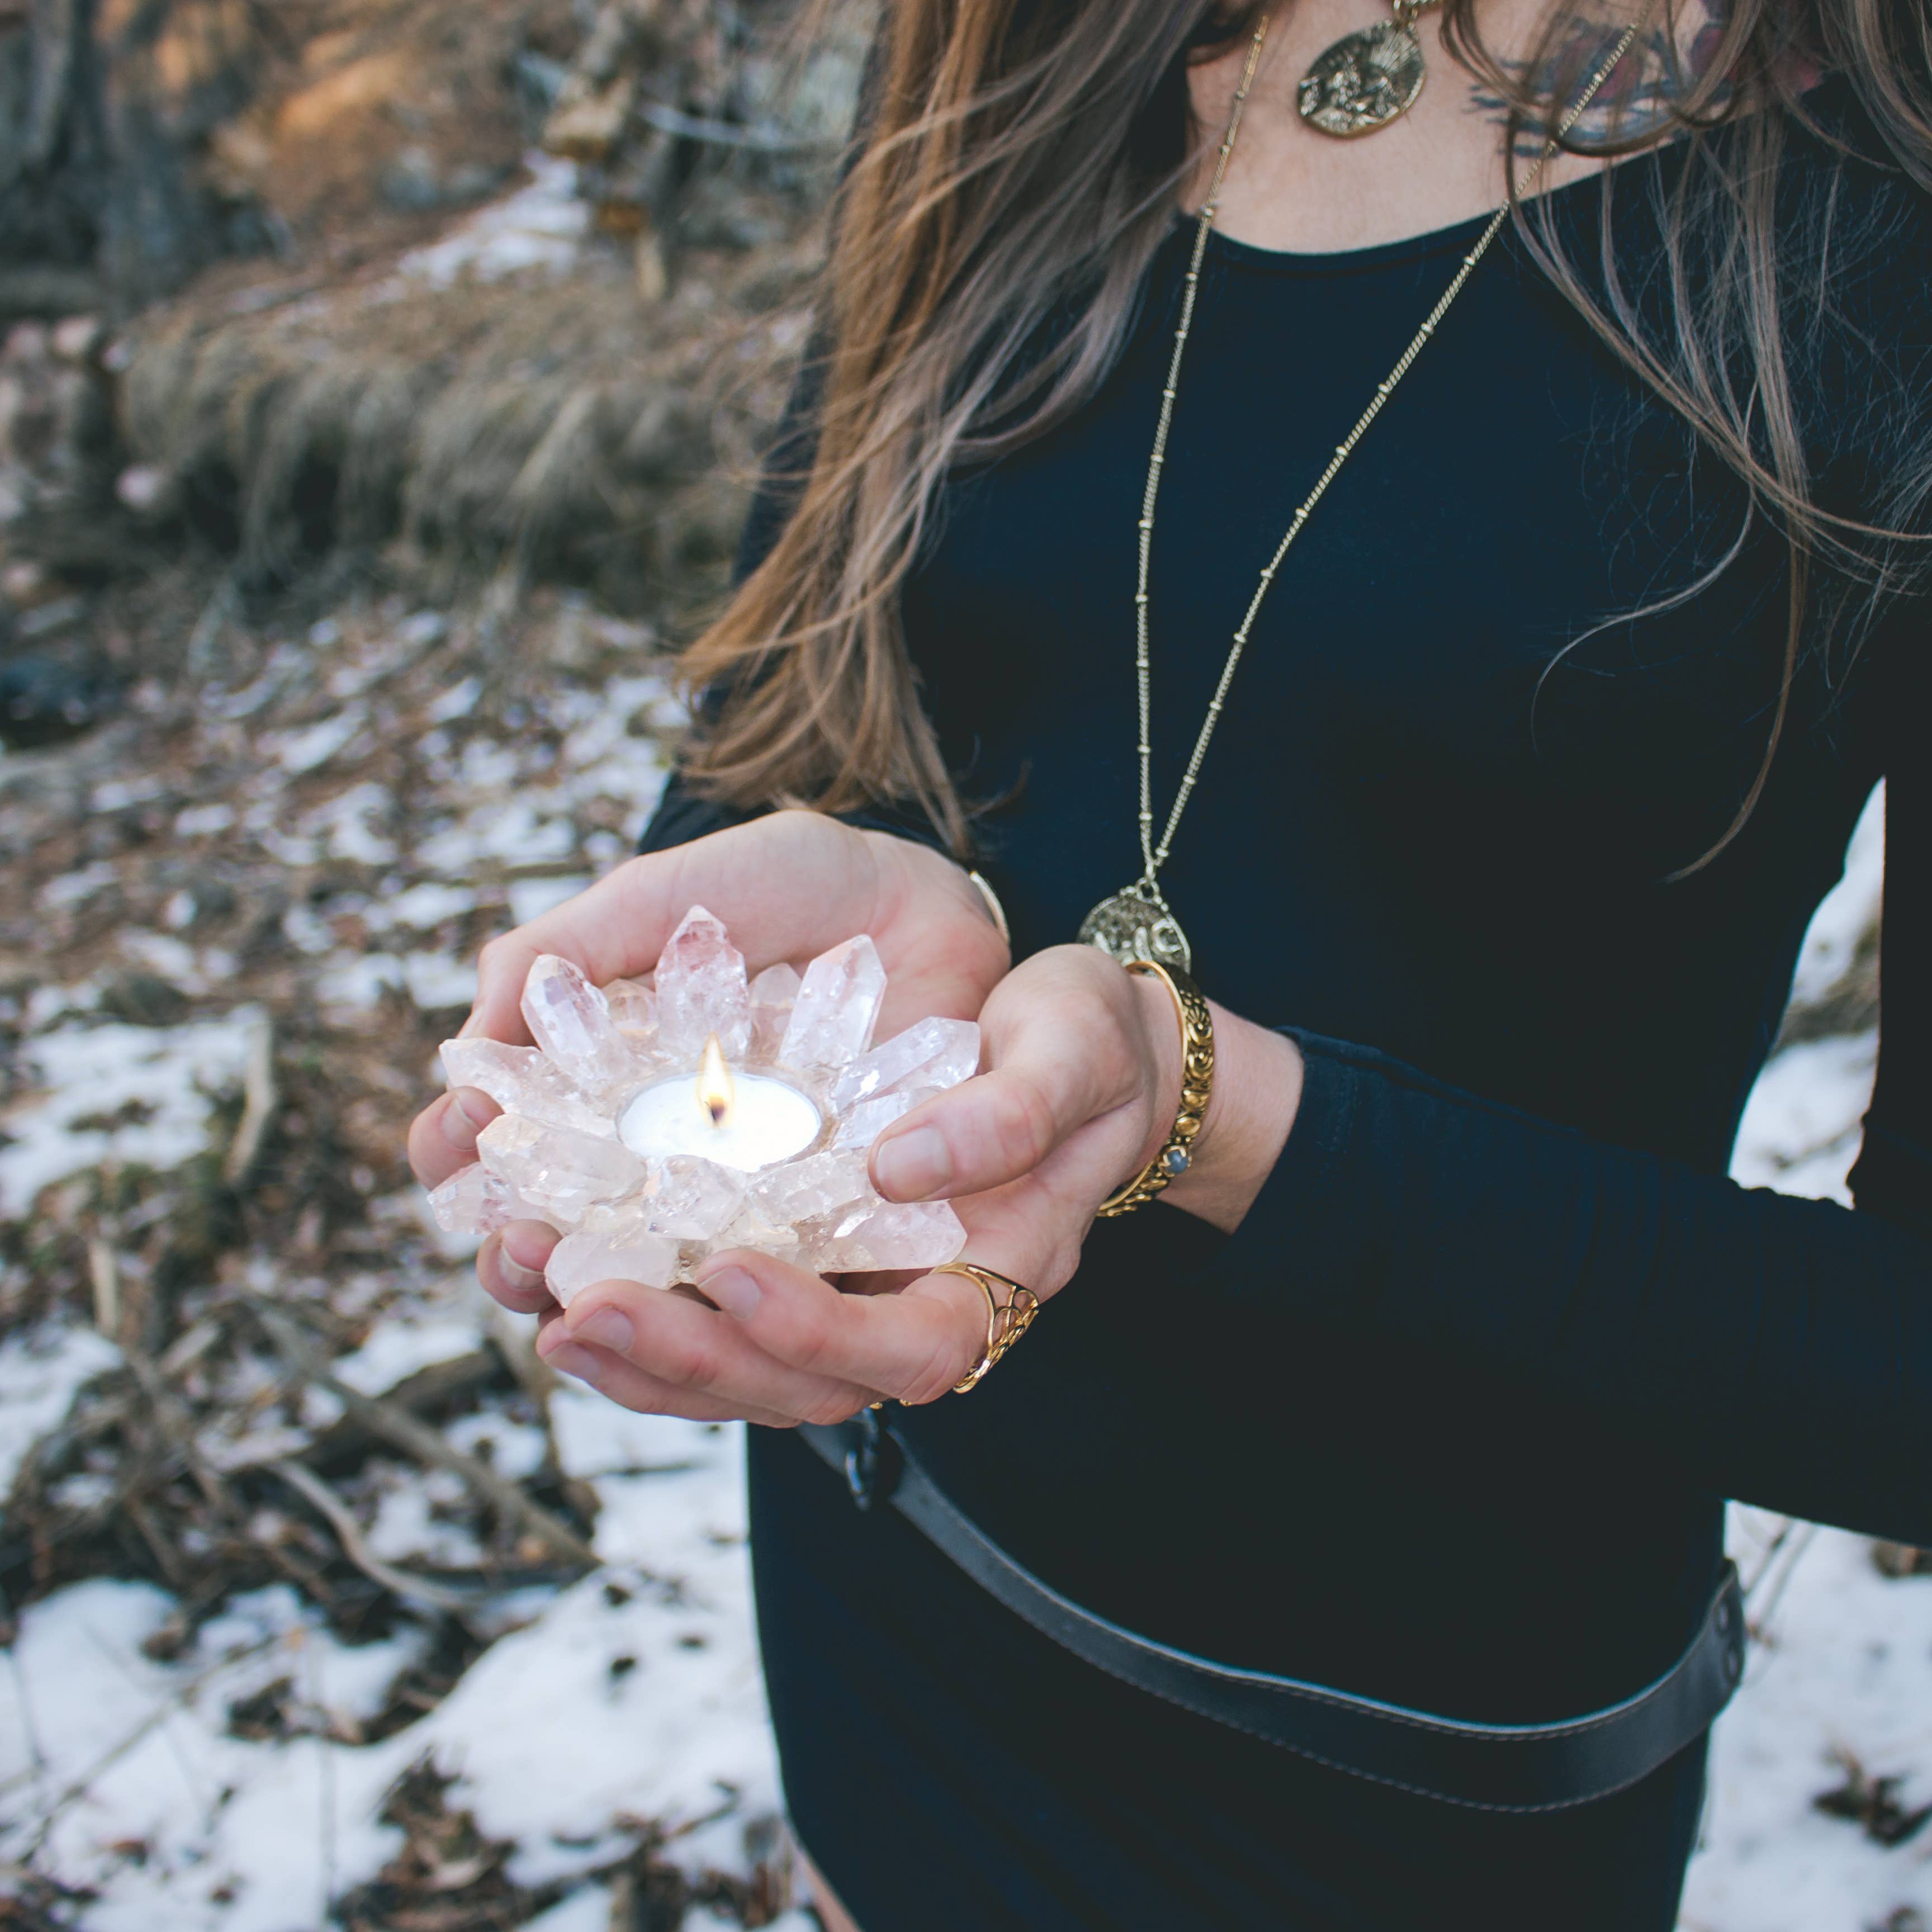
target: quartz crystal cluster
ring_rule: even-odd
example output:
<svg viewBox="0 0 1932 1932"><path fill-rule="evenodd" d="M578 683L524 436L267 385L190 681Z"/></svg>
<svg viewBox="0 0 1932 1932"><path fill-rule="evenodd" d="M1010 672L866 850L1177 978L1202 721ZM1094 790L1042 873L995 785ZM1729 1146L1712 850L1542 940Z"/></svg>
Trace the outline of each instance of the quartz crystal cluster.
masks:
<svg viewBox="0 0 1932 1932"><path fill-rule="evenodd" d="M870 938L851 938L812 960L802 976L790 965L771 966L748 982L744 960L716 916L696 906L671 935L651 976L597 986L562 958L541 956L529 972L521 1008L535 1046L518 1046L479 1037L450 1040L440 1050L449 1085L480 1088L505 1109L479 1136L478 1160L431 1193L437 1222L449 1232L487 1232L518 1219L545 1222L562 1233L548 1268L551 1290L562 1302L593 1282L618 1278L662 1287L687 1279L706 1255L734 1246L754 1247L824 1274L929 1268L959 1253L964 1230L946 1203L889 1203L871 1185L866 1155L878 1133L913 1107L976 1071L980 1034L973 1022L932 1017L874 1046L872 1040L886 978ZM626 1143L620 1124L635 1096L668 1081L694 1082L713 1038L732 1072L782 1082L806 1096L820 1117L817 1134L788 1157L754 1167Z"/></svg>

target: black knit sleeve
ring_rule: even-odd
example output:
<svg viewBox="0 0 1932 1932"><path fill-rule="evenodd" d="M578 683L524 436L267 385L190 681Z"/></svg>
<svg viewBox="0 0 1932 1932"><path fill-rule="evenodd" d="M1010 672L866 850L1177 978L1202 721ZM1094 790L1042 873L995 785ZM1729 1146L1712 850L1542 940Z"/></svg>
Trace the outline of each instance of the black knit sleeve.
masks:
<svg viewBox="0 0 1932 1932"><path fill-rule="evenodd" d="M1216 1266L1216 1279L1292 1316L1296 1330L1382 1338L1435 1352L1444 1374L1556 1399L1604 1438L1668 1456L1691 1482L1718 1494L1921 1545L1932 1544L1932 773L1922 751L1932 724L1932 637L1922 621L1894 640L1896 673L1886 679L1894 738L1888 762L1881 1070L1853 1182L1857 1210L1753 1190L1490 1103L1365 1048L1304 1035L1305 1097L1281 1161Z"/></svg>

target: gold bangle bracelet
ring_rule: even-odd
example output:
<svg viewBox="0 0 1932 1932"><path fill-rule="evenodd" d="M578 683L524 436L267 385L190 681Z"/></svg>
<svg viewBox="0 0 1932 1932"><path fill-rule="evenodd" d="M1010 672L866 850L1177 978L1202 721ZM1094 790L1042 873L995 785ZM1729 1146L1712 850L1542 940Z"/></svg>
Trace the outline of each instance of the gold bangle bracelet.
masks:
<svg viewBox="0 0 1932 1932"><path fill-rule="evenodd" d="M1151 1201L1192 1166L1193 1143L1199 1134L1213 1090L1214 1049L1211 1010L1192 980L1181 970L1150 961L1136 960L1126 964L1128 973L1155 975L1163 982L1173 1000L1181 1030L1184 1049L1183 1084L1179 1111L1164 1144L1146 1167L1098 1207L1097 1216L1112 1219L1127 1214Z"/></svg>
<svg viewBox="0 0 1932 1932"><path fill-rule="evenodd" d="M968 873L968 880L978 890L1003 940L1010 947L1011 935L1006 914L998 894L986 878L977 869L970 869Z"/></svg>

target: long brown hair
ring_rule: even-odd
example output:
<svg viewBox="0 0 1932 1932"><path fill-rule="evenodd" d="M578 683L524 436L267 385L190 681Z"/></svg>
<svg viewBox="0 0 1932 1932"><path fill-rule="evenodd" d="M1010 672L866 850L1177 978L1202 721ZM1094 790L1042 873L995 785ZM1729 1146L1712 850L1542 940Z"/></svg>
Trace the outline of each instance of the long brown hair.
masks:
<svg viewBox="0 0 1932 1932"><path fill-rule="evenodd" d="M862 142L836 202L800 474L775 479L789 512L774 544L686 658L686 675L716 699L686 759L699 788L737 802L802 802L838 811L882 800L917 803L963 854L968 816L921 704L898 625L898 591L928 535L941 483L957 466L990 460L1054 427L1093 394L1124 340L1138 286L1198 154L1187 70L1251 30L1260 4L1216 0L886 0ZM1826 182L1796 223L1779 205L1780 160L1794 127L1813 128L1804 96L1822 68L1848 77L1893 165L1920 191L1932 191L1932 16L1923 0L1736 0L1694 66L1679 55L1678 0L1663 0L1642 47L1658 111L1594 140L1573 133L1565 146L1610 157L1677 136L1684 156L1664 194L1662 319L1652 280L1631 286L1609 244L1612 167L1603 170L1604 256L1593 279L1565 254L1546 199L1515 203L1517 230L1540 266L1617 354L1744 480L1754 513L1774 518L1790 549L1789 613L1784 677L1762 765L1712 857L1747 820L1771 770L1806 631L1808 588L1822 557L1862 587L1868 610L1904 569L1904 538L1932 494L1932 447L1906 440L1864 521L1822 506L1809 471L1792 364L1794 311L1828 310L1839 197ZM1510 155L1538 146L1606 45L1584 0L1556 0L1529 60L1508 67L1484 43L1473 0L1444 0L1444 42L1504 106Z"/></svg>

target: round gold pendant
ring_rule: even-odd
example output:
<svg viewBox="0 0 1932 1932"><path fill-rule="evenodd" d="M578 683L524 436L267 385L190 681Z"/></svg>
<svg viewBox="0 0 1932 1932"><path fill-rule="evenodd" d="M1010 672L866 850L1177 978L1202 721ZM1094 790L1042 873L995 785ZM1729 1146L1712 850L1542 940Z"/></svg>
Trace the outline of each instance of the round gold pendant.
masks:
<svg viewBox="0 0 1932 1932"><path fill-rule="evenodd" d="M1351 34L1332 44L1312 64L1298 86L1298 107L1304 118L1327 134L1347 138L1374 131L1392 122L1412 105L1424 86L1426 69L1420 40L1413 28L1391 20Z"/></svg>
<svg viewBox="0 0 1932 1932"><path fill-rule="evenodd" d="M1148 962L1192 974L1192 954L1189 942L1165 902L1138 885L1118 892L1094 908L1081 925L1078 936L1081 944L1094 945L1123 964L1135 961Z"/></svg>

